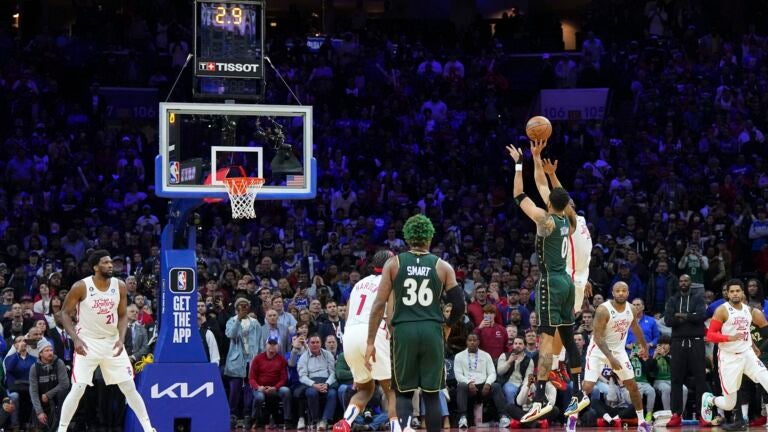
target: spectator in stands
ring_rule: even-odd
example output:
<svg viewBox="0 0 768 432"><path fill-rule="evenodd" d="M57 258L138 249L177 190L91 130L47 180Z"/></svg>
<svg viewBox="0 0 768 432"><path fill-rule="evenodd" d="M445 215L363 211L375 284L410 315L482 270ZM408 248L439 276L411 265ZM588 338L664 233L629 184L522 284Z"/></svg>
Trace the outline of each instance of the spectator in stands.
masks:
<svg viewBox="0 0 768 432"><path fill-rule="evenodd" d="M20 410L20 418L25 418L24 416L29 412L30 406L29 383L30 369L37 363L37 358L28 353L25 336L17 336L14 340L14 344L15 352L8 354L3 362L5 373L5 385L11 398Z"/></svg>
<svg viewBox="0 0 768 432"><path fill-rule="evenodd" d="M650 357L652 356L655 348L658 343L659 336L659 332L656 320L644 314L645 306L643 300L639 298L632 299L632 308L633 306L635 316L642 330L647 343ZM627 342L627 349L631 352L636 341L634 335L628 335Z"/></svg>
<svg viewBox="0 0 768 432"><path fill-rule="evenodd" d="M506 408L506 413L511 419L510 427L518 430L521 426L520 420L525 413L529 410L533 402L536 384L536 376L532 374L527 377L518 393L516 399L516 404L509 404ZM553 406L552 411L537 422L541 429L547 429L549 426L549 421L558 417L560 412L558 406ZM546 396L547 400L550 404L555 405L557 392L555 388L551 383L546 382Z"/></svg>
<svg viewBox="0 0 768 432"><path fill-rule="evenodd" d="M61 313L57 312L54 316L55 322L55 326L49 329L46 335L47 339L52 342L54 353L58 359L62 360L67 367L71 369L74 351L74 344L68 333L65 330L61 321Z"/></svg>
<svg viewBox="0 0 768 432"><path fill-rule="evenodd" d="M508 338L505 327L496 323L497 307L491 304L487 304L483 307L484 317L479 326L473 331L478 335L479 341L479 347L481 351L488 353L495 362L506 349Z"/></svg>
<svg viewBox="0 0 768 432"><path fill-rule="evenodd" d="M279 337L271 336L267 339L265 351L255 356L251 363L249 371L249 383L253 393L253 406L252 417L255 424L247 426L252 427L258 422L264 420L262 424L269 425L269 416L263 420L262 405L267 406L267 413L276 413L278 408L277 401L282 402L283 412L282 425L290 423L292 418L291 406L291 390L287 387L288 381L288 363L279 350ZM273 419L278 422L277 415L273 415Z"/></svg>
<svg viewBox="0 0 768 432"><path fill-rule="evenodd" d="M467 416L469 412L467 407L474 407L478 404L482 405L487 398L492 395L492 386L496 380L496 373L493 361L489 354L479 349L479 337L475 334L470 334L467 338L467 349L457 354L454 359L454 371L457 383L456 403L460 418L457 426L461 429L468 428ZM482 424L482 415L478 416L478 410L474 409L475 426ZM501 393L501 389L497 390Z"/></svg>
<svg viewBox="0 0 768 432"><path fill-rule="evenodd" d="M142 325L136 321L138 314L138 308L135 304L127 306L127 322L128 320L124 345L127 353L132 364L141 359L149 352L149 342L146 330L143 325Z"/></svg>
<svg viewBox="0 0 768 432"><path fill-rule="evenodd" d="M341 406L347 406L351 397L352 388L354 383L352 374L349 366L346 361L343 351L336 356L335 372L336 380L337 378L339 402Z"/></svg>
<svg viewBox="0 0 768 432"><path fill-rule="evenodd" d="M679 276L679 292L668 300L664 316L665 321L672 329L672 337L670 353L671 361L671 379L672 383L671 404L673 415L667 426L679 426L681 421L680 413L685 409L682 404L683 384L689 374L695 379L697 401L706 390L705 367L705 343L703 339L705 334L706 306L702 296L691 294L691 278L686 274Z"/></svg>
<svg viewBox="0 0 768 432"><path fill-rule="evenodd" d="M208 321L206 314L206 304L202 301L198 301L197 306L197 322L203 345L208 361L217 365L220 365L220 354L217 341Z"/></svg>
<svg viewBox="0 0 768 432"><path fill-rule="evenodd" d="M657 261L654 273L650 276L646 292L646 296L649 307L653 307L653 311L658 312L663 311L667 300L673 293L676 289L676 285L677 277L670 271L670 267L668 261Z"/></svg>
<svg viewBox="0 0 768 432"><path fill-rule="evenodd" d="M502 386L502 390L507 404L515 403L516 396L526 377L533 374L534 364L529 356L525 355L525 342L523 336L515 336L513 342L512 351L501 355L498 359L497 364L497 383Z"/></svg>
<svg viewBox="0 0 768 432"><path fill-rule="evenodd" d="M230 411L235 424L242 417L242 423L250 425L250 418L253 394L247 382L248 374L247 368L252 360L262 349L259 345L259 337L261 333L261 327L256 319L249 317L251 302L240 296L234 303L236 314L227 321L225 333L230 342L229 348L223 372L225 376L229 377L229 401ZM243 406L239 407L242 399Z"/></svg>
<svg viewBox="0 0 768 432"><path fill-rule="evenodd" d="M591 337L593 330L593 325L594 313L592 309L588 310L583 310L581 317L581 325L577 328L576 333L582 333L587 337Z"/></svg>
<svg viewBox="0 0 768 432"><path fill-rule="evenodd" d="M275 338L279 341L278 346L281 355L289 351L289 339L290 337L288 328L278 323L278 313L275 309L270 309L266 312L265 319L265 324L261 327L258 342L259 346L266 346L269 338Z"/></svg>
<svg viewBox="0 0 768 432"><path fill-rule="evenodd" d="M328 421L333 419L336 406L337 398L335 371L335 360L332 354L321 347L321 338L317 335L312 335L309 339L309 350L302 355L298 363L298 371L300 382L304 385L303 394L298 395L294 392L295 397L306 397L310 419L317 422L317 428L323 430L327 427ZM320 404L324 398L324 404ZM298 425L296 429L301 429Z"/></svg>
<svg viewBox="0 0 768 432"><path fill-rule="evenodd" d="M655 362L649 356L647 352L640 353L638 349L634 347L631 350L630 361L635 373L635 378L641 397L645 398L643 405L646 409L646 420L650 422L654 411L656 396L656 392L652 385L650 384L651 380L649 372L650 368L649 364Z"/></svg>
<svg viewBox="0 0 768 432"><path fill-rule="evenodd" d="M60 409L70 385L68 371L63 361L55 356L52 345L46 341L41 341L39 349L40 355L34 366L30 368L29 383L29 391L38 427L51 429L57 425Z"/></svg>
<svg viewBox="0 0 768 432"><path fill-rule="evenodd" d="M338 346L339 351L343 351L343 346L341 346L341 342L343 335L346 321L339 316L337 304L335 300L331 300L326 303L326 312L325 319L319 327L318 331L323 341L326 341L329 335L335 335L339 348Z"/></svg>
<svg viewBox="0 0 768 432"><path fill-rule="evenodd" d="M486 286L483 284L476 284L474 291L474 301L467 305L467 314L471 319L474 326L479 328L484 318L484 314L483 309L486 304L491 304L487 297L488 293ZM503 323L499 315L495 315L494 319L495 323L503 326Z"/></svg>
<svg viewBox="0 0 768 432"><path fill-rule="evenodd" d="M280 296L274 296L272 299L272 308L278 312L278 324L284 326L289 330L289 334L293 334L296 330L296 326L297 322L295 317L290 314L285 312L284 307L284 299Z"/></svg>

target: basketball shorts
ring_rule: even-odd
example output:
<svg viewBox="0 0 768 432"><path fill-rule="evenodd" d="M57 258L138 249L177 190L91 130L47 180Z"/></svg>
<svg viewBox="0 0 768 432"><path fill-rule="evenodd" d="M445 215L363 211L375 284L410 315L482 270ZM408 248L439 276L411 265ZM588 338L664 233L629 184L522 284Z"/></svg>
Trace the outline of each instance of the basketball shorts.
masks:
<svg viewBox="0 0 768 432"><path fill-rule="evenodd" d="M436 392L442 389L445 385L444 377L445 357L442 323L435 321L420 321L416 322L405 322L399 323L394 327L392 339L392 360L394 388L401 392L408 392L420 389L427 392Z"/></svg>
<svg viewBox="0 0 768 432"><path fill-rule="evenodd" d="M343 337L343 342L345 359L352 373L354 383L365 383L374 380L387 380L391 379L390 341L390 335L385 323L383 321L381 326L378 331L375 339L376 357L376 361L371 364L372 370L368 370L365 365L365 354L367 346L368 328L366 325L357 325L350 327L346 327Z"/></svg>
<svg viewBox="0 0 768 432"><path fill-rule="evenodd" d="M133 367L124 348L118 357L113 356L113 350L116 340L112 339L101 339L89 338L80 336L86 345L86 356L75 353L73 360L72 375L72 383L84 383L90 386L92 382L93 375L96 368L100 367L102 374L107 385L116 384L134 379Z"/></svg>
<svg viewBox="0 0 768 432"><path fill-rule="evenodd" d="M536 288L536 297L535 301L537 314L540 326L549 327L556 327L574 324L575 286L570 276L566 273L549 273L543 272Z"/></svg>
<svg viewBox="0 0 768 432"><path fill-rule="evenodd" d="M596 383L604 368L611 368L609 361L603 354L601 350L595 345L591 345L588 350L585 364L584 377L584 381ZM624 349L613 351L613 355L621 364L621 369L612 371L623 381L635 378L634 370Z"/></svg>
<svg viewBox="0 0 768 432"><path fill-rule="evenodd" d="M726 395L736 393L741 386L743 374L756 383L761 382L760 375L768 373L768 371L762 361L756 355L751 349L737 354L718 350L718 370L723 393Z"/></svg>

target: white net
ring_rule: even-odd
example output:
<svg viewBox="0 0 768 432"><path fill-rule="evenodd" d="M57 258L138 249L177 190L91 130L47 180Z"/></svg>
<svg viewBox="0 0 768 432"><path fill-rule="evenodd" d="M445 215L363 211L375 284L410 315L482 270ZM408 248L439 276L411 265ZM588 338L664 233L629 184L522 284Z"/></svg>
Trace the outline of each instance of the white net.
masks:
<svg viewBox="0 0 768 432"><path fill-rule="evenodd" d="M248 177L239 177L235 178L227 178L223 180L227 188L231 204L233 218L255 218L256 216L254 205L255 199L258 192L264 184L264 178Z"/></svg>

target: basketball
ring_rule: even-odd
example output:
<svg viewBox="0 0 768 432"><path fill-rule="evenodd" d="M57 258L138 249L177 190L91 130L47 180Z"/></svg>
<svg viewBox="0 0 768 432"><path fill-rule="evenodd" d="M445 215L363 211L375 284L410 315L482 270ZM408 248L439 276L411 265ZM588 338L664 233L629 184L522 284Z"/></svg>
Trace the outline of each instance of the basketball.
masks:
<svg viewBox="0 0 768 432"><path fill-rule="evenodd" d="M547 140L551 136L552 130L552 126L550 122L546 117L540 116L535 116L528 120L526 127L526 133L528 137L532 140Z"/></svg>

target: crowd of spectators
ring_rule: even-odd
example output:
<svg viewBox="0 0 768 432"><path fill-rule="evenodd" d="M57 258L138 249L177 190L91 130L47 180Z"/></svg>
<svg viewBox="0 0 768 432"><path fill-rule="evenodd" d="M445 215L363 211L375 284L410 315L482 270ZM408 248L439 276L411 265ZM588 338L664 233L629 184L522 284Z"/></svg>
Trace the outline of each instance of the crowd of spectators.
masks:
<svg viewBox="0 0 768 432"><path fill-rule="evenodd" d="M516 421L531 403L530 379L537 364L537 319L531 295L540 276L533 249L533 229L510 198L513 171L503 152L505 143L526 144L520 136L529 104L510 91L510 78L499 66L513 49L514 34L494 35L488 22L476 21L454 46L430 45L413 31L397 35L358 15L338 46L325 43L317 53L309 52L300 31L269 37L270 55L303 102L314 106L315 149L320 168L316 200L257 203L258 219L233 223L226 203L201 207L203 223L198 246L198 319L209 359L221 365L234 425L269 424L263 404L282 409L271 422L325 426L334 421L354 390L341 343L349 289L372 270L367 261L379 247L405 251L400 229L408 216L420 211L432 219L437 230L431 249L453 265L468 299L467 316L452 331L446 345L447 388L442 398L446 426ZM731 277L749 278L749 302L763 309L768 261L768 177L764 131L768 120L768 69L765 7L755 2L687 2L593 1L582 17L587 29L580 53L541 56L541 87L606 86L612 89L612 104L604 120L556 123L547 156L560 160L558 174L588 222L594 243L589 276L595 295L583 303L575 338L582 350L590 341L594 308L609 297L611 284L625 280L653 351L645 357L628 344L648 407L696 416L692 404L705 386L719 389L710 348L706 364L694 366L688 387L674 354L676 341L703 336L705 313L721 296L721 285ZM70 285L91 272L84 260L91 248L111 251L116 276L126 280L131 306L128 351L135 362L151 351L155 338L159 272L159 234L167 204L153 195L152 161L156 151L156 120L109 120L100 85L159 86L163 95L191 49L191 11L138 1L122 11L79 5L73 32L16 33L0 29L0 203L0 274L3 370L1 422L13 427L55 423L56 410L66 392L73 348L56 315ZM608 372L596 390L585 423L606 424L635 416L620 382ZM82 415L75 419L101 429L119 427L124 409L118 391L97 378L80 408L98 416ZM546 395L560 405L567 397L567 376L556 378ZM376 398L358 428L384 426ZM266 100L273 103L293 103L284 87L269 83ZM694 297L689 310L668 310L671 298ZM536 32L519 16L503 32ZM420 404L414 400L414 426L419 425Z"/></svg>

